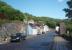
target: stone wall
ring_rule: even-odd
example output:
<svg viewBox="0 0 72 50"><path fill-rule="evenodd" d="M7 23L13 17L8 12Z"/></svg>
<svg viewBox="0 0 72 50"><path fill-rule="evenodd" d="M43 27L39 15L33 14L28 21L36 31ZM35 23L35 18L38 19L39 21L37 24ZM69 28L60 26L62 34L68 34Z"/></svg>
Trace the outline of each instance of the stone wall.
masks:
<svg viewBox="0 0 72 50"><path fill-rule="evenodd" d="M19 21L14 22L8 23L3 24L0 28L0 38L2 38L3 41L3 37L4 38L10 37L11 34L15 34L20 32L23 33L26 29L26 27L24 23ZM1 40L0 40L0 41L1 41Z"/></svg>
<svg viewBox="0 0 72 50"><path fill-rule="evenodd" d="M60 33L61 35L66 33L66 27L64 22L61 22L60 25Z"/></svg>

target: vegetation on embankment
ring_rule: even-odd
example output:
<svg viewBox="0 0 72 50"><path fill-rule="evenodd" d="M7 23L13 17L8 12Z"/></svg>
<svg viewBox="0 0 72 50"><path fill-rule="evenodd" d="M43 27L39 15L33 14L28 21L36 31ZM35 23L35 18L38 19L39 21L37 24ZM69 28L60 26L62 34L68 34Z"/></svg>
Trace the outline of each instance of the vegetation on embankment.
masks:
<svg viewBox="0 0 72 50"><path fill-rule="evenodd" d="M64 22L66 26L66 31L69 31L69 34L65 33L65 35L70 36L72 37L72 21L67 19L65 20L64 21Z"/></svg>
<svg viewBox="0 0 72 50"><path fill-rule="evenodd" d="M46 16L40 17L34 16L28 13L24 13L19 10L16 9L6 3L2 1L0 1L0 25L7 22L15 20L23 21L24 19L28 20L32 19L36 22L42 21L42 23L46 24L50 27L54 28L55 27L57 22L61 20L51 18L49 17L44 17ZM7 21L6 22L6 20L7 20Z"/></svg>
<svg viewBox="0 0 72 50"><path fill-rule="evenodd" d="M66 27L66 33L64 34L64 38L68 39L68 40L72 41L72 0L68 0L66 3L68 7L63 9L63 11L67 14L65 16L69 18L67 19L64 20Z"/></svg>
<svg viewBox="0 0 72 50"><path fill-rule="evenodd" d="M68 19L65 19L63 20L65 24L65 28L66 30L65 31L67 32L61 35L59 36L61 36L65 39L69 41L72 41L72 21Z"/></svg>

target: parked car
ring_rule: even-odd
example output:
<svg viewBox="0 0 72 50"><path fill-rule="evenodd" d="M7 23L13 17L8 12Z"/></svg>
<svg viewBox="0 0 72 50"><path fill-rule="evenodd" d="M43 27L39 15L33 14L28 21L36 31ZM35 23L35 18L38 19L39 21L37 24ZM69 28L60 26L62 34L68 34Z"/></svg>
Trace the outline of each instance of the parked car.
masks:
<svg viewBox="0 0 72 50"><path fill-rule="evenodd" d="M26 35L23 33L21 33L21 40L25 40L27 35Z"/></svg>
<svg viewBox="0 0 72 50"><path fill-rule="evenodd" d="M13 35L11 35L11 40L9 41L14 42L18 42L22 40L25 40L26 37L27 36L22 33L17 33Z"/></svg>
<svg viewBox="0 0 72 50"><path fill-rule="evenodd" d="M16 35L11 35L11 40L9 41L14 42L19 42L21 39L21 37Z"/></svg>

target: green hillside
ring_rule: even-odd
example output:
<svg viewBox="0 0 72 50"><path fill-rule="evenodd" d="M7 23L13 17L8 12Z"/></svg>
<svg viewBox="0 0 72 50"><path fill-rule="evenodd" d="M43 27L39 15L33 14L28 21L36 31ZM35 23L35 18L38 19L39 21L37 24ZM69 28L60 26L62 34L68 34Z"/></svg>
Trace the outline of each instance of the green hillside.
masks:
<svg viewBox="0 0 72 50"><path fill-rule="evenodd" d="M61 20L57 19L55 19L48 17L43 17L45 16L41 17L33 16L32 14L26 13L21 12L21 11L14 8L6 3L2 1L0 1L0 24L7 23L5 22L16 20L23 21L25 19L29 20L32 19L37 22L41 21L45 24L49 25L49 26L54 28L56 24L57 23Z"/></svg>

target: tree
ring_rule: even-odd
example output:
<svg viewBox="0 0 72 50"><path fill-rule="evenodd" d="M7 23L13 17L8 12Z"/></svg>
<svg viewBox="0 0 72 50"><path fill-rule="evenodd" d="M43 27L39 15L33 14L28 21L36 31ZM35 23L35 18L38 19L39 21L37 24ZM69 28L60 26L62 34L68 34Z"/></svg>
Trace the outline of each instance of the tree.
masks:
<svg viewBox="0 0 72 50"><path fill-rule="evenodd" d="M64 8L63 10L64 10L66 14L66 18L67 17L72 20L72 0L68 0L67 2L68 8Z"/></svg>
<svg viewBox="0 0 72 50"><path fill-rule="evenodd" d="M23 20L25 17L23 13L19 10L12 8L11 6L4 2L0 1L0 19L4 19L11 20L18 20L23 21Z"/></svg>

